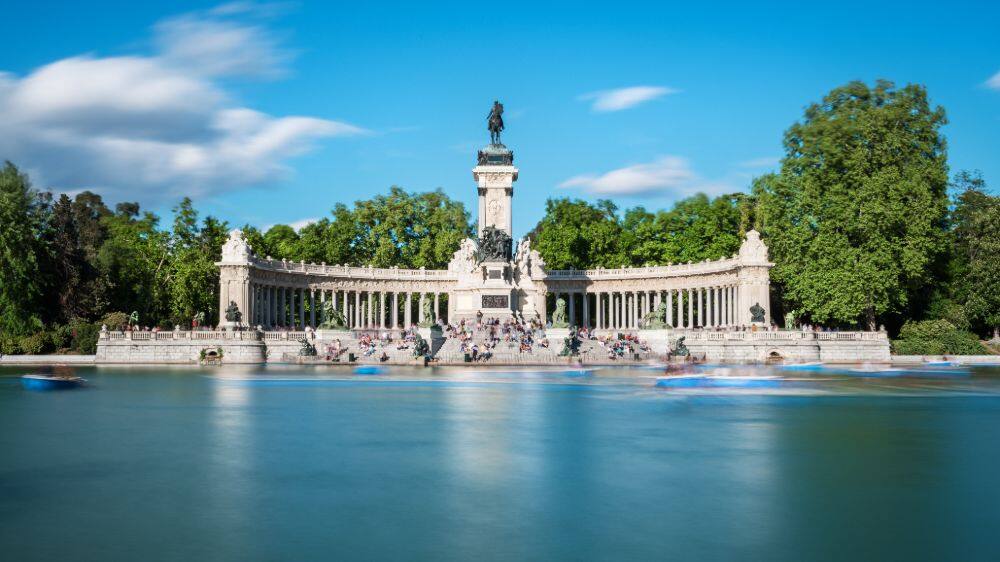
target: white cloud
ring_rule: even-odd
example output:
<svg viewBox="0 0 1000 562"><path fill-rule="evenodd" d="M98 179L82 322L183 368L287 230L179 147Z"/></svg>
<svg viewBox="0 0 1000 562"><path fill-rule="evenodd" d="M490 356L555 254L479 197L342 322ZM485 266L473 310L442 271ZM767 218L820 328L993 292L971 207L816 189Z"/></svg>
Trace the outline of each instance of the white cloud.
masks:
<svg viewBox="0 0 1000 562"><path fill-rule="evenodd" d="M636 86L588 93L580 96L580 100L592 100L591 110L599 112L608 112L624 110L663 96L679 92L679 90L667 87L651 86Z"/></svg>
<svg viewBox="0 0 1000 562"><path fill-rule="evenodd" d="M991 77L986 83L986 86L992 89L996 90L1000 90L1000 71L999 71Z"/></svg>
<svg viewBox="0 0 1000 562"><path fill-rule="evenodd" d="M315 223L319 221L319 217L312 217L303 219L289 223L289 226L297 232L303 228L311 224Z"/></svg>
<svg viewBox="0 0 1000 562"><path fill-rule="evenodd" d="M155 26L154 42L164 60L175 66L208 76L241 76L267 78L274 78L285 74L285 65L292 57L292 53L281 47L278 38L265 26L227 18L237 12L214 12L187 14L159 22Z"/></svg>
<svg viewBox="0 0 1000 562"><path fill-rule="evenodd" d="M780 163L780 158L776 157L760 157L739 162L739 167L756 169L763 168L770 168L776 166Z"/></svg>
<svg viewBox="0 0 1000 562"><path fill-rule="evenodd" d="M597 195L646 196L654 195L678 197L686 197L701 192L711 195L732 191L732 187L722 182L707 182L691 170L689 163L685 158L674 156L663 156L649 163L637 164L617 169L601 174L586 174L574 176L561 183L560 188L580 187L589 193Z"/></svg>
<svg viewBox="0 0 1000 562"><path fill-rule="evenodd" d="M280 179L289 171L284 161L309 149L320 138L363 134L367 131L348 123L307 116L274 117L239 105L214 76L272 76L280 72L282 60L274 42L261 41L268 34L264 28L216 15L188 15L156 25L158 51L151 55L100 57L93 55L73 56L40 67L22 77L0 72L0 158L9 159L32 173L37 186L66 191L93 189L113 199L138 199L148 203L185 195L198 196ZM211 34L213 29L221 33L216 42L197 41L200 34ZM183 36L200 47L185 47Z"/></svg>

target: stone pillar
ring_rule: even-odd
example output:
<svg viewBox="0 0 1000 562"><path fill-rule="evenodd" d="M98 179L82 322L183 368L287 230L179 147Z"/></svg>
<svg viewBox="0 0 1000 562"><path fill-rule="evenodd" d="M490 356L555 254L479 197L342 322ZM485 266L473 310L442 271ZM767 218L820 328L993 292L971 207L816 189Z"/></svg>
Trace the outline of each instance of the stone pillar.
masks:
<svg viewBox="0 0 1000 562"><path fill-rule="evenodd" d="M316 327L316 310L315 306L316 302L314 289L310 288L308 291L309 295L309 302L310 312L309 316L310 320L310 326L314 328Z"/></svg>
<svg viewBox="0 0 1000 562"><path fill-rule="evenodd" d="M342 313L344 317L345 324L350 328L350 319L348 307L349 303L348 296L348 292L346 289L342 291Z"/></svg>
<svg viewBox="0 0 1000 562"><path fill-rule="evenodd" d="M665 320L668 327L673 327L673 312L672 289L666 291L666 318Z"/></svg>
<svg viewBox="0 0 1000 562"><path fill-rule="evenodd" d="M426 295L422 292L419 293L418 310L418 324L422 324L426 321L424 313L424 306Z"/></svg>
<svg viewBox="0 0 1000 562"><path fill-rule="evenodd" d="M398 319L399 306L398 291L392 291L392 301L393 305L392 310L392 329L398 328L399 324Z"/></svg>
<svg viewBox="0 0 1000 562"><path fill-rule="evenodd" d="M686 295L687 307L687 314L688 316L686 326L689 329L694 327L693 290L689 288Z"/></svg>
<svg viewBox="0 0 1000 562"><path fill-rule="evenodd" d="M431 321L438 322L440 319L440 306L439 293L434 291L433 296L433 313L434 317Z"/></svg>
<svg viewBox="0 0 1000 562"><path fill-rule="evenodd" d="M356 328L361 328L361 291L354 291L354 313L350 315L353 316L354 320L353 327Z"/></svg>
<svg viewBox="0 0 1000 562"><path fill-rule="evenodd" d="M589 295L586 291L582 293L583 300L582 305L583 325L589 329L590 328L589 301Z"/></svg>
<svg viewBox="0 0 1000 562"><path fill-rule="evenodd" d="M407 290L405 301L405 310L404 317L405 327L408 328L412 325L412 293Z"/></svg>

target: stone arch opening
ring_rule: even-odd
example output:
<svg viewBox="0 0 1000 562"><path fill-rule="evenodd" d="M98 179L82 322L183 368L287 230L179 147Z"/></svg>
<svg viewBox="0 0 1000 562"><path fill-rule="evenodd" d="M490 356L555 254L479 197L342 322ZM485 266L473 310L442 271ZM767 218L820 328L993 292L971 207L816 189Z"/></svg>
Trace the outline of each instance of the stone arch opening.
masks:
<svg viewBox="0 0 1000 562"><path fill-rule="evenodd" d="M764 361L768 364L783 364L785 357L777 350L771 349L767 354Z"/></svg>

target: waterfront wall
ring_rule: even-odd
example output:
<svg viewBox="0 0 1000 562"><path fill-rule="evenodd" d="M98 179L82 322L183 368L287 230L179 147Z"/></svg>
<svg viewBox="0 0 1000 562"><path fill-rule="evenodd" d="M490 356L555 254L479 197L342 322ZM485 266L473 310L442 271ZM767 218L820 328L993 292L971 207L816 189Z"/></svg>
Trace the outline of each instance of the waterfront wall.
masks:
<svg viewBox="0 0 1000 562"><path fill-rule="evenodd" d="M112 364L116 363L131 364L152 363L171 364L189 364L199 362L203 351L207 353L222 351L222 362L232 364L262 363L266 361L266 346L259 333L249 332L189 332L176 331L172 332L102 332L98 341L95 363Z"/></svg>
<svg viewBox="0 0 1000 562"><path fill-rule="evenodd" d="M749 331L649 330L641 330L638 337L648 340L656 353L666 353L674 341L681 337L685 338L684 343L695 356L704 356L707 361L725 363L763 363L769 361L778 361L790 363L819 361L829 363L890 362L890 342L885 332L843 332Z"/></svg>
<svg viewBox="0 0 1000 562"><path fill-rule="evenodd" d="M703 356L708 362L729 363L761 363L772 361L790 363L822 361L826 363L891 362L889 341L885 332L832 332L758 331L642 330L637 335L650 343L654 356L665 355L677 338L684 337L686 346L696 356ZM259 363L281 361L285 354L297 354L300 348L300 340L309 336L313 343L320 344L338 339L352 351L356 351L356 338L352 332L318 332L315 338L306 332L275 332L233 331L193 332L176 331L172 332L101 332L94 363L197 363L202 353L222 349L222 363Z"/></svg>

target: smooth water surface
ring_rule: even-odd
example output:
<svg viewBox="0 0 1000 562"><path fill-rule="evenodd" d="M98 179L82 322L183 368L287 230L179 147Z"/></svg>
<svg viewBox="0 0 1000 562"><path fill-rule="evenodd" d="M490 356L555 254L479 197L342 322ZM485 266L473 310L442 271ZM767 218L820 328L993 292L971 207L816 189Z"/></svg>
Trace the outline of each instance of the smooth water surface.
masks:
<svg viewBox="0 0 1000 562"><path fill-rule="evenodd" d="M952 375L874 379L808 372L792 387L770 391L654 389L656 372L638 369L603 370L590 378L518 371L394 370L389 376L353 376L344 371L295 368L127 368L74 369L92 383L87 390L33 393L20 388L13 369L0 370L0 549L7 560L999 560L1000 549L1000 368L978 368ZM741 369L738 373L776 373L762 369Z"/></svg>

